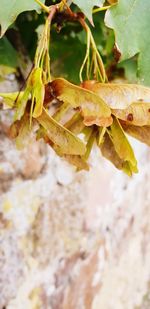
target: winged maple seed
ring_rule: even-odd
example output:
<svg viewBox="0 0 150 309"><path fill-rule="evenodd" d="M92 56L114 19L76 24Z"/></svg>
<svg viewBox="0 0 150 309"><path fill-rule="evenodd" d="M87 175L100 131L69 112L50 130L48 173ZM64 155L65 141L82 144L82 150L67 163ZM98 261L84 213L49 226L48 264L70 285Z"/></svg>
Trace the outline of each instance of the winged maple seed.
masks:
<svg viewBox="0 0 150 309"><path fill-rule="evenodd" d="M96 142L103 155L114 164L117 168L122 170L129 175L137 172L137 163L132 148L127 139L125 132L145 143L150 146L150 88L138 85L124 84L104 84L93 81L85 81L79 86L73 84L62 78L58 78L47 84L43 87L41 75L41 71L36 69L33 72L28 81L28 86L24 92L12 94L0 94L3 99L3 103L10 108L15 107L18 120L14 122L10 129L10 136L16 139L17 146L21 148L23 144L28 142L33 131L38 127L36 131L36 139L43 138L45 142L51 146L58 155L77 167L78 170L84 169L89 170L88 158L94 143ZM84 140L80 140L80 133L84 135ZM57 102L56 107L53 107L53 102ZM17 96L17 105L15 100ZM29 94L32 93L32 98Z"/></svg>
<svg viewBox="0 0 150 309"><path fill-rule="evenodd" d="M83 120L85 125L88 126L95 124L99 126L108 126L112 124L111 110L101 97L95 94L95 93L85 89L84 90L80 87L72 84L67 81L67 80L60 78L53 80L51 84L52 85L50 85L53 91L53 95L59 99L69 104L74 108L78 108L81 110L81 114L83 115L84 120Z"/></svg>
<svg viewBox="0 0 150 309"><path fill-rule="evenodd" d="M135 84L105 83L101 83L94 81L85 81L81 84L81 88L82 87L91 91L92 91L101 97L108 105L111 109L125 109L129 107L133 102L137 102L142 103L140 102L150 103L150 88L143 86Z"/></svg>
<svg viewBox="0 0 150 309"><path fill-rule="evenodd" d="M121 121L121 124L125 132L135 138L148 145L149 147L150 145L150 126L137 126L126 124L125 122Z"/></svg>

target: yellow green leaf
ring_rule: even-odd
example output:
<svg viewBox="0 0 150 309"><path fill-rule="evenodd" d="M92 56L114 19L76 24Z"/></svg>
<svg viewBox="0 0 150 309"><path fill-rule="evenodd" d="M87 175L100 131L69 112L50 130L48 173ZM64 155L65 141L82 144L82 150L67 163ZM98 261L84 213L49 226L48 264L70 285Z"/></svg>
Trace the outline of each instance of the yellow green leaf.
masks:
<svg viewBox="0 0 150 309"><path fill-rule="evenodd" d="M37 117L41 114L43 105L45 91L45 87L42 81L42 69L40 68L34 68L31 73L28 79L27 84L27 85L23 94L23 95L18 97L16 105L17 109L16 108L15 120L20 119L22 119L21 118L25 112L28 100L31 99L32 104L31 105L31 109L30 113L31 118L32 116L36 118Z"/></svg>
<svg viewBox="0 0 150 309"><path fill-rule="evenodd" d="M70 106L68 103L64 102L56 111L53 115L53 117L56 121L60 121L67 111L69 110Z"/></svg>
<svg viewBox="0 0 150 309"><path fill-rule="evenodd" d="M13 108L15 104L15 102L18 96L20 96L20 98L23 94L23 92L15 92L11 93L0 93L0 102L5 105L6 105L7 108Z"/></svg>
<svg viewBox="0 0 150 309"><path fill-rule="evenodd" d="M73 165L77 167L78 170L89 170L89 166L85 159L80 155L72 155L64 154L63 149L52 142L46 134L46 130L42 127L38 130L37 135L37 139L43 138L47 144L48 143L51 146L56 153L58 155L63 158L67 161Z"/></svg>
<svg viewBox="0 0 150 309"><path fill-rule="evenodd" d="M15 120L20 120L22 117L24 115L27 103L27 101L28 101L31 90L31 88L29 87L27 87L21 96L19 95L16 102L16 110L15 117L14 115Z"/></svg>
<svg viewBox="0 0 150 309"><path fill-rule="evenodd" d="M62 153L67 154L79 155L83 155L85 153L86 149L86 147L84 143L77 137L71 132L67 129L61 125L55 120L51 117L45 109L43 109L43 111L41 115L37 118L38 121L45 130L47 135L52 142L61 148Z"/></svg>
<svg viewBox="0 0 150 309"><path fill-rule="evenodd" d="M45 92L45 87L42 80L42 69L40 68L35 68L33 71L32 76L30 80L30 83L32 87L32 94L33 100L35 104L32 116L36 118L42 113L43 104Z"/></svg>
<svg viewBox="0 0 150 309"><path fill-rule="evenodd" d="M99 147L103 142L104 140L105 131L106 133L106 128L104 127L100 127L98 128L97 143Z"/></svg>
<svg viewBox="0 0 150 309"><path fill-rule="evenodd" d="M102 155L114 165L117 169L122 170L129 176L133 175L132 174L132 170L129 164L127 164L127 161L125 161L119 157L118 153L116 151L113 143L108 133L105 133L104 138L103 136L103 141L99 146L101 150Z"/></svg>
<svg viewBox="0 0 150 309"><path fill-rule="evenodd" d="M113 123L110 128L111 129L107 130L108 133L111 139L115 149L119 157L119 158L128 163L130 167L133 172L137 172L137 162L135 158L133 150L128 140L127 139L125 134L119 122L116 118L114 118Z"/></svg>
<svg viewBox="0 0 150 309"><path fill-rule="evenodd" d="M84 170L89 171L89 166L85 159L82 156L78 155L65 155L62 157L68 161L68 162L77 167L78 170Z"/></svg>
<svg viewBox="0 0 150 309"><path fill-rule="evenodd" d="M87 129L90 129L90 132L87 132L87 139L86 152L84 156L83 156L86 161L89 157L94 143L94 142L96 138L97 131L95 127L92 127Z"/></svg>
<svg viewBox="0 0 150 309"><path fill-rule="evenodd" d="M80 170L84 170L88 171L89 170L89 166L84 157L85 156L77 155L71 155L65 154L61 152L61 148L60 147L53 144L52 146L50 142L50 145L56 153L58 155L64 159L68 162L76 167L78 171Z"/></svg>
<svg viewBox="0 0 150 309"><path fill-rule="evenodd" d="M83 118L79 112L76 112L72 117L71 119L66 122L68 123L65 123L65 126L67 129L75 134L77 134L81 133L85 126L83 122Z"/></svg>

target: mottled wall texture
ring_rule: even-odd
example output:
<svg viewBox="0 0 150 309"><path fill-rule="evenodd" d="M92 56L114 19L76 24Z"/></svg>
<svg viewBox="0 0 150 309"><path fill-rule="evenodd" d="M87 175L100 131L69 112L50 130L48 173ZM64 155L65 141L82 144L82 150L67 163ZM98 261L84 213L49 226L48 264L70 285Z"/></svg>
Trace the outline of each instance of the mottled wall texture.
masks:
<svg viewBox="0 0 150 309"><path fill-rule="evenodd" d="M129 178L116 170L111 164L102 158L99 152L93 151L91 159L91 172L75 172L74 168L56 156L54 152L41 142L36 142L33 138L28 146L21 151L17 150L14 142L8 138L8 129L12 116L10 111L1 111L0 122L0 309L150 309L150 286L150 152L147 147L132 140L135 148L139 163L139 174ZM1 91L12 88L12 83L8 81L0 85Z"/></svg>

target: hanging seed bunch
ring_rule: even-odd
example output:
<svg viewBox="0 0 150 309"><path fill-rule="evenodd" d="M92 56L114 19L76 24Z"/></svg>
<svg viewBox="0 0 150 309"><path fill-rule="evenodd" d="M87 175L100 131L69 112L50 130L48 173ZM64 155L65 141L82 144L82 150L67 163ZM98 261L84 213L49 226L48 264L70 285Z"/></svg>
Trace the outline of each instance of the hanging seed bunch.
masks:
<svg viewBox="0 0 150 309"><path fill-rule="evenodd" d="M38 44L32 70L27 80L24 90L17 93L2 93L0 94L6 107L14 109L15 111L14 121L10 128L10 136L16 139L16 144L20 149L34 131L37 140L42 139L61 157L65 159L77 167L77 170L89 170L89 160L90 153L94 144L101 150L102 155L112 162L118 169L123 170L126 174L131 175L138 172L137 162L132 148L127 138L126 133L149 145L150 145L150 88L138 85L126 84L116 84L108 83L106 74L102 59L98 51L90 29L86 23L83 14L73 13L63 0L59 5L54 5L46 9L48 13ZM79 73L81 84L75 85L62 78L52 79L50 71L50 58L49 54L50 46L50 33L52 21L61 12L66 20L70 20L81 23L87 35L87 44L86 53ZM83 71L87 79L83 81Z"/></svg>

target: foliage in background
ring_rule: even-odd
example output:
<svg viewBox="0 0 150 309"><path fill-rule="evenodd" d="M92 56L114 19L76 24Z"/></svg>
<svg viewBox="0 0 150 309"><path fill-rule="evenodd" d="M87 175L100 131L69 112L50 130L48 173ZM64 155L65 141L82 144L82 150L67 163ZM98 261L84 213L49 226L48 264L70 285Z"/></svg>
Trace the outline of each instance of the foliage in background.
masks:
<svg viewBox="0 0 150 309"><path fill-rule="evenodd" d="M137 0L138 1L132 0L128 1L124 0L120 0L118 5L113 7L107 11L105 21L107 26L114 29L116 38L116 43L121 53L121 59L124 60L133 57L134 55L138 55L138 61L137 74L139 82L146 85L150 85L149 62L150 64L150 41L149 28L150 22L149 18L150 14L150 2L147 0L143 1Z"/></svg>

